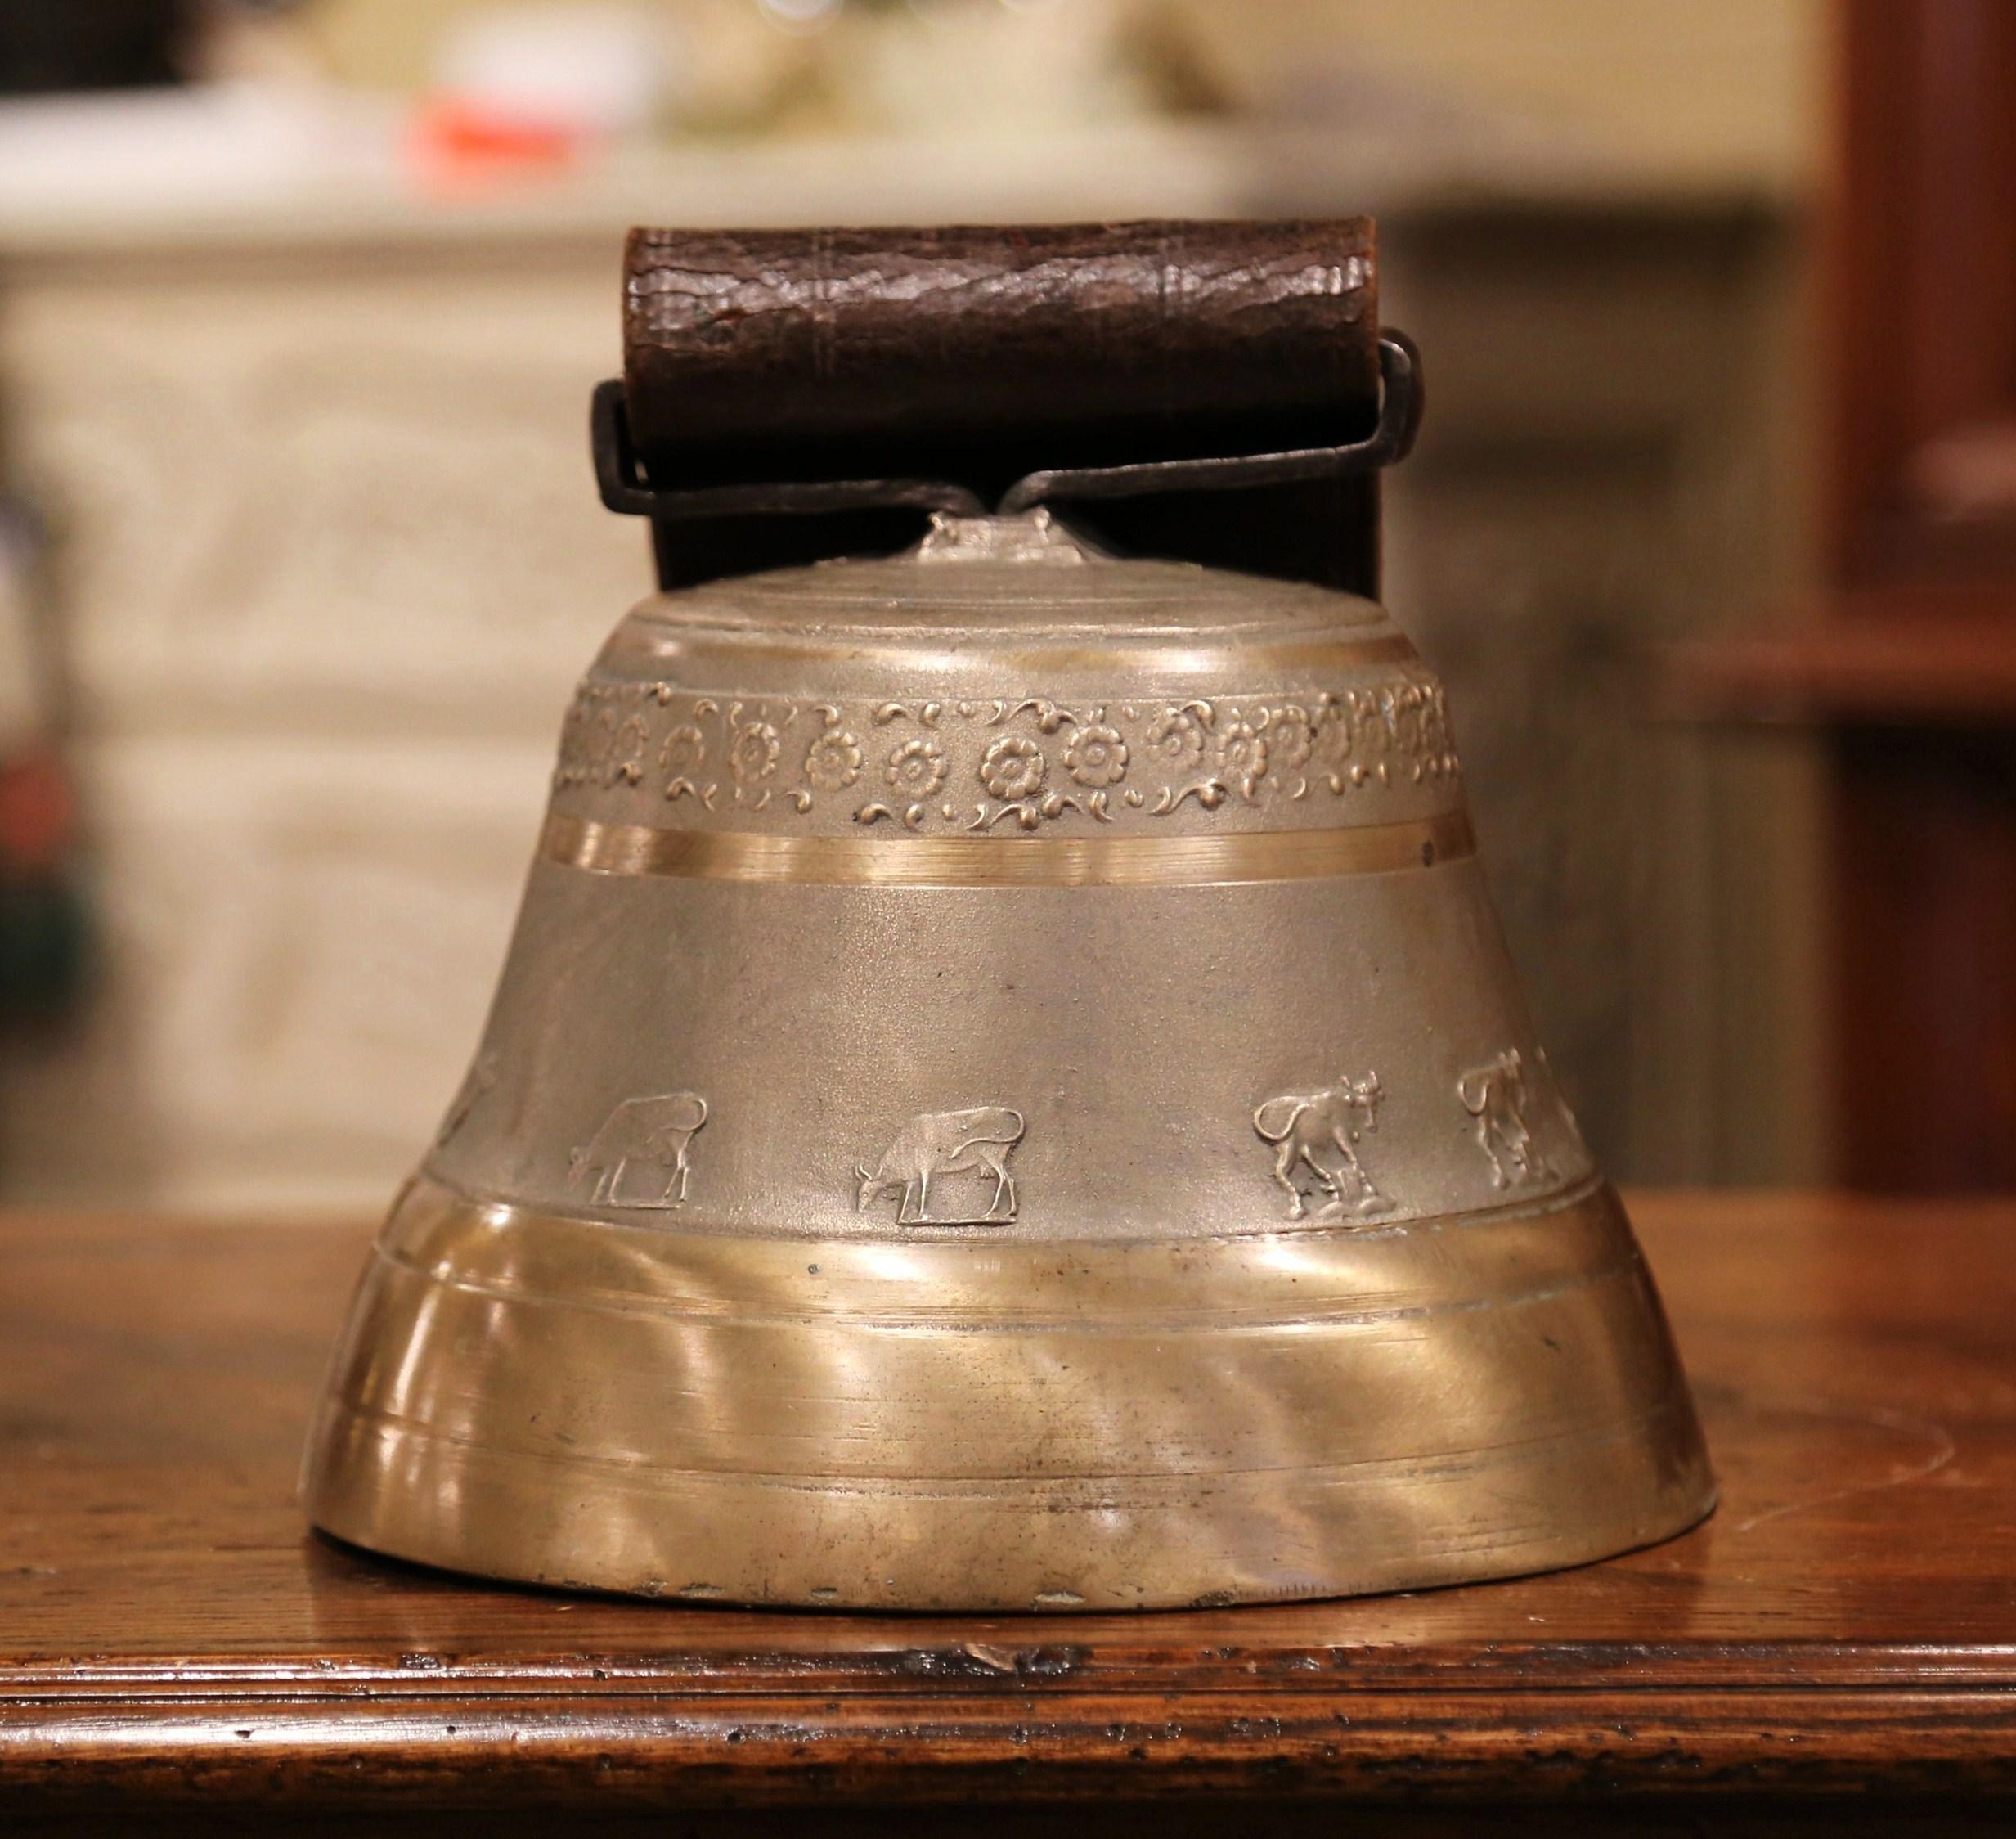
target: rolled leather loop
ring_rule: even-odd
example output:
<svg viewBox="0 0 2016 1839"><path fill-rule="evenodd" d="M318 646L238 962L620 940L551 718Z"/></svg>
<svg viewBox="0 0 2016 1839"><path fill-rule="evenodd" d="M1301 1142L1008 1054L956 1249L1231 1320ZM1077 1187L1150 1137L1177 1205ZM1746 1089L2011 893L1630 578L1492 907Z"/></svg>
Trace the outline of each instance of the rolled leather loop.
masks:
<svg viewBox="0 0 2016 1839"><path fill-rule="evenodd" d="M890 478L948 481L991 503L1018 478L1044 469L1104 467L1335 446L1366 435L1379 412L1378 318L1372 225L1359 219L810 231L632 231L625 261L625 396L630 437L653 488L685 489ZM1376 481L1354 478L1272 486L1223 498L1190 490L1071 512L1109 546L1369 591L1376 584ZM739 515L656 524L657 550L665 585L846 553L887 553L915 538L922 513L874 507L788 519Z"/></svg>

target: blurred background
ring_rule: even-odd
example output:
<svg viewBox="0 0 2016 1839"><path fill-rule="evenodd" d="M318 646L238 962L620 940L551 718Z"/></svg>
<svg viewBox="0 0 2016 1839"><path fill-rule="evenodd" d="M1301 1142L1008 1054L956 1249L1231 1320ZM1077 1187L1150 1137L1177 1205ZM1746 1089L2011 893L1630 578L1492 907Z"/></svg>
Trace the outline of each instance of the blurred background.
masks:
<svg viewBox="0 0 2016 1839"><path fill-rule="evenodd" d="M1610 1170L1637 1182L1816 1182L1925 1189L2016 1185L2016 8L1991 0L0 0L0 1201L244 1210L377 1208L412 1162L460 1077L501 961L572 681L649 576L644 533L599 508L585 455L587 391L619 368L617 275L625 227L1376 213L1385 317L1421 341L1431 389L1427 434L1389 489L1388 600L1448 679L1489 869L1553 1063Z"/></svg>

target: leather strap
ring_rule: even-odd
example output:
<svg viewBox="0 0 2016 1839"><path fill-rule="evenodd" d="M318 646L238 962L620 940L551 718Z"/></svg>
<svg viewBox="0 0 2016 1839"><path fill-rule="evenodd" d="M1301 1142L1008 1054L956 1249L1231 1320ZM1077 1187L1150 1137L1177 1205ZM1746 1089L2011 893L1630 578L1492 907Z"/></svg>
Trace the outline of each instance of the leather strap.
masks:
<svg viewBox="0 0 2016 1839"><path fill-rule="evenodd" d="M631 438L653 485L661 488L895 477L952 481L990 501L1033 470L1331 447L1368 432L1378 414L1377 301L1371 221L1359 218L1329 223L1164 223L931 230L632 232L626 262L625 393ZM1114 546L1376 591L1377 480L1363 477L1070 506L1066 515ZM915 539L922 513L880 509L791 518L737 516L657 524L660 575L667 585L839 553L891 551Z"/></svg>

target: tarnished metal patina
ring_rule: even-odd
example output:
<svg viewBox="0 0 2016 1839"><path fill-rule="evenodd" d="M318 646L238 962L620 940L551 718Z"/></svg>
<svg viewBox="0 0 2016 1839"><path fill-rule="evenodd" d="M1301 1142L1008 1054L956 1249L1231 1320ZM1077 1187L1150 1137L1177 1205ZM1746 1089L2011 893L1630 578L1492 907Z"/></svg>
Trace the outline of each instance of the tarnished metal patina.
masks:
<svg viewBox="0 0 2016 1839"><path fill-rule="evenodd" d="M707 1599L873 1607L1112 1608L1407 1588L1577 1562L1664 1535L1706 1511L1710 1486L1693 1416L1641 1259L1556 1093L1487 906L1442 688L1377 606L1319 589L1089 554L1045 514L941 524L912 556L828 563L651 600L622 624L575 699L519 928L473 1073L375 1251L316 1437L310 1511L330 1531L402 1556L505 1576Z"/></svg>
<svg viewBox="0 0 2016 1839"><path fill-rule="evenodd" d="M1590 1560L1677 1532L1708 1510L1713 1491L1694 1414L1648 1273L1535 1040L1485 894L1443 687L1380 606L1349 593L1171 561L1114 559L1042 507L1000 515L938 514L916 548L711 582L648 600L619 625L574 698L516 937L470 1074L372 1254L312 1439L305 1494L316 1524L377 1551L501 1577L695 1600L868 1608L1107 1610L1388 1590L1502 1576Z"/></svg>

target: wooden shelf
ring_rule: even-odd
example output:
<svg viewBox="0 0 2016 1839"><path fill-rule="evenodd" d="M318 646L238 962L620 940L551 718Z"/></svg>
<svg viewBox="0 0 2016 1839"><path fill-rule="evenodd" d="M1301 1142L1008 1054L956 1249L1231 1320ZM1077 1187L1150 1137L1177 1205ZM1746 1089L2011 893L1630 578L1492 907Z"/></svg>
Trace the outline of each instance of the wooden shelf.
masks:
<svg viewBox="0 0 2016 1839"><path fill-rule="evenodd" d="M1673 647L1662 657L1659 686L1661 707L1670 715L1695 721L1812 725L1904 725L2016 726L2016 601L1992 610L1905 610L1836 617L1782 633L1699 641Z"/></svg>
<svg viewBox="0 0 2016 1839"><path fill-rule="evenodd" d="M2016 1779L2016 1202L1882 1203L1827 1196L1667 1194L1632 1203L1700 1401L1723 1498L1713 1518L1683 1537L1602 1563L1521 1580L1341 1602L1128 1616L881 1616L748 1612L509 1589L381 1561L309 1534L294 1495L303 1431L367 1225L209 1226L147 1217L0 1216L6 1330L0 1344L0 1824L13 1833L94 1809L117 1831L312 1831L413 1832L479 1810L483 1833L552 1832L592 1805L597 1832L717 1830L698 1810L739 1804L736 1832L1014 1833L1500 1830L1507 1802L1527 1805L1518 1829L1589 1832L2005 1831Z"/></svg>

